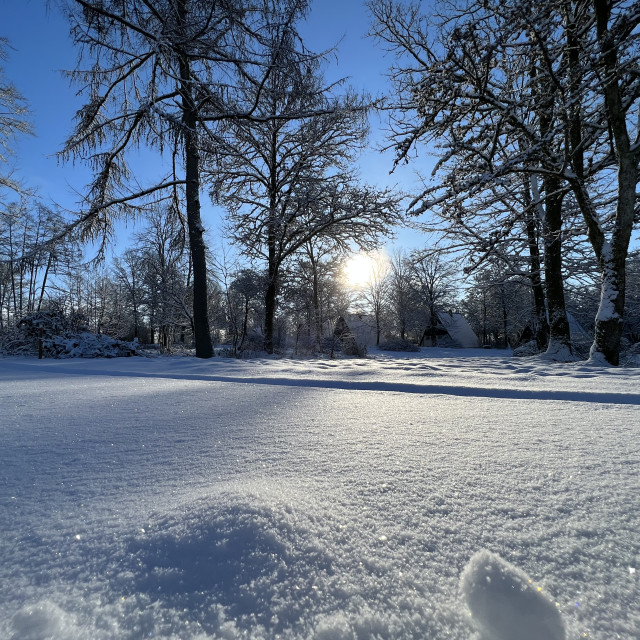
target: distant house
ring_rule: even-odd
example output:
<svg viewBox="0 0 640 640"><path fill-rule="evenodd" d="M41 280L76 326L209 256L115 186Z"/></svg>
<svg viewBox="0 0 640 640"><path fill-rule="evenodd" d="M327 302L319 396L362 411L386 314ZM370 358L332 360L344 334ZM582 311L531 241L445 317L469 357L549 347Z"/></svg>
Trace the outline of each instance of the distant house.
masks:
<svg viewBox="0 0 640 640"><path fill-rule="evenodd" d="M344 319L355 338L357 343L362 346L372 346L376 344L376 326L374 317L366 314L351 313L346 315Z"/></svg>
<svg viewBox="0 0 640 640"><path fill-rule="evenodd" d="M435 327L436 345L442 347L469 348L476 348L480 346L480 342L465 317L458 313L437 312L437 322ZM421 345L431 346L431 326L424 331L421 341Z"/></svg>
<svg viewBox="0 0 640 640"><path fill-rule="evenodd" d="M446 330L449 338L452 342L451 346L462 348L476 348L480 346L480 341L464 316L458 313L449 313L441 312L437 314L440 322Z"/></svg>
<svg viewBox="0 0 640 640"><path fill-rule="evenodd" d="M436 330L436 345L442 347L475 348L480 347L480 342L466 319L461 314L440 312L437 319ZM348 314L340 321L345 322L358 344L369 347L376 345L376 327L374 317L366 314ZM431 326L424 331L422 343L426 346L431 346Z"/></svg>

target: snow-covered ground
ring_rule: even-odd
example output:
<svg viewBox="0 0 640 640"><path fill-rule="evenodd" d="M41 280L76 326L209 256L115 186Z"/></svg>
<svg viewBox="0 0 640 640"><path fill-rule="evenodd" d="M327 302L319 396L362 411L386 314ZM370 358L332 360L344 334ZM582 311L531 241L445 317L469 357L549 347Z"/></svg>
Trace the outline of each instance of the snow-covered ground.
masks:
<svg viewBox="0 0 640 640"><path fill-rule="evenodd" d="M424 350L416 354L376 354L368 360L200 360L180 357L45 361L23 358L0 358L0 637L4 640L265 639L370 640L412 639L509 640L636 639L640 637L640 369L599 369L580 362L561 365L507 357L503 352Z"/></svg>

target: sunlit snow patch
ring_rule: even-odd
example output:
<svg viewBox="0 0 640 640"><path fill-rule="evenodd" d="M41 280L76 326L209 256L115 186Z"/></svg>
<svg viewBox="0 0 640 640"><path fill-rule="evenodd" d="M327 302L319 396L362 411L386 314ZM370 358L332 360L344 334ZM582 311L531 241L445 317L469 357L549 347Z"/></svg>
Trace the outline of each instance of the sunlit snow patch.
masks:
<svg viewBox="0 0 640 640"><path fill-rule="evenodd" d="M565 640L564 626L559 612L554 604L546 598L525 573L494 554L484 550L477 553L472 557L462 573L461 582L462 591L474 621L486 638L493 640Z"/></svg>

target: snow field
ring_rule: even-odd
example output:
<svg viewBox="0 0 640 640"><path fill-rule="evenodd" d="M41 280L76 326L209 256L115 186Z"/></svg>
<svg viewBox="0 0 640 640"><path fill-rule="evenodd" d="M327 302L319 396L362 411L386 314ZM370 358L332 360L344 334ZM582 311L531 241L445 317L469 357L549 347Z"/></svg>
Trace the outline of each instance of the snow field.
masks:
<svg viewBox="0 0 640 640"><path fill-rule="evenodd" d="M0 637L12 640L311 638L330 640L428 638L528 640L545 618L548 639L640 637L640 589L636 571L640 550L639 416L636 372L490 358L484 353L454 359L445 351L427 359L424 351L413 358L381 358L364 361L196 361L186 358L45 362L22 359L0 359L0 438Z"/></svg>

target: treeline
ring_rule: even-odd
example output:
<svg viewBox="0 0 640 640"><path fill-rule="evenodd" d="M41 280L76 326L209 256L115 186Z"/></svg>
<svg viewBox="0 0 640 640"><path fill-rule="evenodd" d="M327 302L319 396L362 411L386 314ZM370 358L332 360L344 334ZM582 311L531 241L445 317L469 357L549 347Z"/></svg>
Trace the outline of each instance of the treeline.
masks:
<svg viewBox="0 0 640 640"><path fill-rule="evenodd" d="M358 317L358 322L368 326L377 343L401 342L435 346L440 313L462 312L483 346L520 348L526 354L536 352L535 301L528 277L516 277L499 264L485 265L464 281L458 262L437 251L419 250L391 255L372 253L365 282L356 287L349 283L345 270L350 256L327 245L309 244L296 254L279 276L279 305L274 324L274 350L302 355L335 351L334 334L339 318ZM81 250L66 243L25 260L6 263L0 273L0 332L9 337L20 320L45 309L73 317L91 331L121 341L137 340L140 345L154 345L168 353L192 347L194 334L192 270L184 228L167 207L149 211L144 226L133 236L133 244L107 264L83 265ZM257 263L253 265L221 249L216 256L209 256L207 312L211 322L212 340L228 355L256 354L264 349L266 270ZM574 278L568 286L567 305L572 326L572 344L577 356L587 357L599 301L598 285ZM49 211L37 208L37 215L20 214L20 225L7 223L0 244L7 255L17 255L49 224L61 224ZM629 257L628 280L628 312L623 335L623 347L640 341L640 251Z"/></svg>
<svg viewBox="0 0 640 640"><path fill-rule="evenodd" d="M627 0L552 0L548 2L475 0L437 4L427 16L418 5L391 0L369 1L372 37L396 55L389 71L393 87L385 100L375 102L323 77L325 58L306 49L298 27L310 9L305 0L269 0L259 3L213 3L202 0L68 0L67 11L80 65L71 75L86 100L60 159L87 162L94 172L77 218L63 221L51 211L2 198L2 280L0 302L4 327L49 303L84 310L92 329L164 344L193 343L198 357L211 357L215 340L227 341L235 351L259 347L271 353L293 335L296 348L320 349L337 317L358 309L372 318L378 342L386 336L419 341L435 333L438 312L454 308L465 313L483 344L513 346L528 339L531 352L545 352L555 360L576 356L576 332L591 334L591 346L578 352L617 366L625 341L637 342L637 254L628 251L639 217L637 189L640 173L640 11ZM369 112L375 108L389 116L389 145L396 150L396 162L419 164L427 152L440 155L433 177L407 196L363 183L352 168L367 142ZM432 248L391 257L354 300L339 278L341 260L354 248L374 250L404 217L436 238ZM79 267L74 258L82 241L110 242L116 220L134 217L148 221L133 246L100 273ZM200 198L206 195L227 209L226 238L244 261L236 267L209 249L200 212ZM0 116L0 140L7 149L13 133L28 131L19 94L7 83L1 96L10 116ZM171 169L154 183L139 185L129 158L140 147L156 151ZM25 192L4 173L2 194Z"/></svg>

